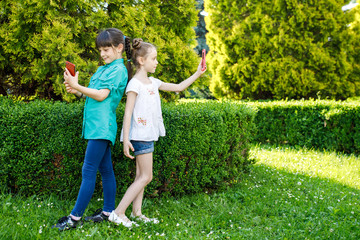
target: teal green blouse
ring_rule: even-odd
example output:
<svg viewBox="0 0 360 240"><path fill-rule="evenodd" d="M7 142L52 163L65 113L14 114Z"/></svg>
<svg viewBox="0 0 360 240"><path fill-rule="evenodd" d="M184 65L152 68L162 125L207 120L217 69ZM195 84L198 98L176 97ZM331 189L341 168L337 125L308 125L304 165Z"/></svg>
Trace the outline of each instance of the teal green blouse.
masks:
<svg viewBox="0 0 360 240"><path fill-rule="evenodd" d="M106 99L100 102L89 97L86 97L83 120L82 136L86 139L101 139L110 140L114 146L117 131L116 114L116 109L123 95L128 80L127 71L123 59L117 59L110 63L98 68L95 74L91 77L90 82L88 87L94 89L109 89L110 93Z"/></svg>

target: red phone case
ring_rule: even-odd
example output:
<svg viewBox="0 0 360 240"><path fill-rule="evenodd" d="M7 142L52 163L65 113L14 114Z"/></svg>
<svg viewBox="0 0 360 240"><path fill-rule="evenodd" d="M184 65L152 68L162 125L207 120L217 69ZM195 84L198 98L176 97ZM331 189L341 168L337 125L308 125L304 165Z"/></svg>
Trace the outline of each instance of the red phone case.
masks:
<svg viewBox="0 0 360 240"><path fill-rule="evenodd" d="M75 65L72 63L68 61L66 61L66 67L69 71L72 76L75 76L75 71L76 73L75 69Z"/></svg>
<svg viewBox="0 0 360 240"><path fill-rule="evenodd" d="M206 68L206 59L205 58L206 54L206 50L204 48L202 51L202 63L201 61L202 70L203 72Z"/></svg>

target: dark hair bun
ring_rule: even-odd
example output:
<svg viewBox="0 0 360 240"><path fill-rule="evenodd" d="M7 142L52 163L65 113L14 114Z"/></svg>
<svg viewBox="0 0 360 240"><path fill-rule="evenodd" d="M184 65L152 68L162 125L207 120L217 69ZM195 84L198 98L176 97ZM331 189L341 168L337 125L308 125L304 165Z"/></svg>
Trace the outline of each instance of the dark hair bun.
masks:
<svg viewBox="0 0 360 240"><path fill-rule="evenodd" d="M133 38L133 42L132 45L133 49L139 49L141 47L141 43L144 41L140 38L135 38L134 40Z"/></svg>

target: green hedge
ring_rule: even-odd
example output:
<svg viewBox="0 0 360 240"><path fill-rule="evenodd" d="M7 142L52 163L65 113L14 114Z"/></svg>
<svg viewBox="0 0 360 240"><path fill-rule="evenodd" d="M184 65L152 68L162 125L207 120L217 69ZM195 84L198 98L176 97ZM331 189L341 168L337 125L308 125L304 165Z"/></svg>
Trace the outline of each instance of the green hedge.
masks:
<svg viewBox="0 0 360 240"><path fill-rule="evenodd" d="M264 102L253 102L248 104L256 107L258 111L255 120L258 130L253 142L258 142L274 144L287 144L293 146L307 147L310 148L331 150L348 153L360 154L360 105L356 102L321 100L311 100L307 101L286 101Z"/></svg>
<svg viewBox="0 0 360 240"><path fill-rule="evenodd" d="M220 103L213 101L201 102L163 103L163 116L168 136L159 139L155 146L153 180L146 189L147 194L151 195L166 194L176 195L186 193L191 193L218 188L236 179L246 168L251 162L248 155L250 142L255 130L255 111L245 104L238 104L227 102ZM76 196L81 182L81 170L87 141L81 138L81 127L84 102L72 103L37 101L28 103L16 102L4 97L0 97L0 184L14 192L22 192L28 195L33 194L45 194L57 192L70 197ZM135 162L123 157L121 141L117 141L112 151L113 161L119 194L123 193L133 180L135 173ZM124 107L123 102L118 109L118 124L121 129ZM101 184L97 184L96 192L101 193Z"/></svg>

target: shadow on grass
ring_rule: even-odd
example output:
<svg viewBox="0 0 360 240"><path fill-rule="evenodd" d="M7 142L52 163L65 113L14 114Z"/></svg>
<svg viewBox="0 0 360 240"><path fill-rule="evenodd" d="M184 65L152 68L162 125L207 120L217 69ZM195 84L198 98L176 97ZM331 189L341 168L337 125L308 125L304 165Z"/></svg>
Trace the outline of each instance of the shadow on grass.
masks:
<svg viewBox="0 0 360 240"><path fill-rule="evenodd" d="M360 192L358 188L350 187L339 183L330 177L319 177L312 173L286 169L280 164L276 166L267 164L264 158L271 158L271 154L255 158L259 162L253 166L248 173L241 176L239 182L226 190L209 194L205 193L200 193L179 198L172 198L144 199L143 213L151 217L156 217L160 220L160 224L140 224L139 228L129 229L109 223L94 224L86 223L83 228L60 233L50 228L61 215L72 208L74 202L64 201L54 197L44 199L30 198L24 199L3 195L1 199L3 219L0 234L1 239L27 239L114 239L118 238L127 239L133 238L140 239L256 239L360 239L360 209L359 204ZM102 201L94 198L88 207L89 211L102 206ZM285 157L283 161L294 162L295 160ZM264 154L264 148L259 151Z"/></svg>
<svg viewBox="0 0 360 240"><path fill-rule="evenodd" d="M360 239L360 224L358 220L360 213L359 199L360 193L359 189L346 186L330 178L313 176L310 176L305 173L293 172L261 163L253 166L251 173L243 177L240 184L228 192L228 199L235 204L241 203L238 213L244 217L238 219L242 222L241 227L248 230L238 236L255 239L261 237L272 239Z"/></svg>

